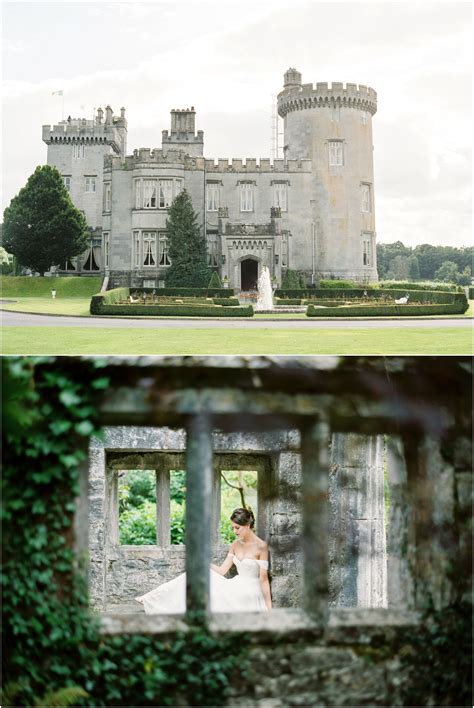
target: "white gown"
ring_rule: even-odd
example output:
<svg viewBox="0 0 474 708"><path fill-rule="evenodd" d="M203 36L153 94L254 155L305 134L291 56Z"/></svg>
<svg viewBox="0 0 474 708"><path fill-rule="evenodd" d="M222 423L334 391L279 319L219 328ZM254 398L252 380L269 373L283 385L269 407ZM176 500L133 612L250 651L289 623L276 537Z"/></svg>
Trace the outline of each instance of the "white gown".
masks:
<svg viewBox="0 0 474 708"><path fill-rule="evenodd" d="M268 611L264 599L260 582L260 568L268 569L268 561L245 558L240 560L233 554L233 561L236 566L238 573L235 577L229 579L210 569L210 603L212 612L245 612ZM186 610L186 574L184 573L141 596L146 614L183 614Z"/></svg>

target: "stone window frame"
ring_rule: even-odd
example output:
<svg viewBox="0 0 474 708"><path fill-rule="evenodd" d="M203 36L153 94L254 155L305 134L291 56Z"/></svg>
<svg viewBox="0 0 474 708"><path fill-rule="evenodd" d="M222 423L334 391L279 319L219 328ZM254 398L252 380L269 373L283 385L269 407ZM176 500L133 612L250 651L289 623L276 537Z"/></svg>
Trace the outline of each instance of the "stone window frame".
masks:
<svg viewBox="0 0 474 708"><path fill-rule="evenodd" d="M300 364L300 369L288 367L287 386L273 392L272 383L276 375L281 382L283 361L275 372L268 363L266 375L262 356L249 367L218 363L218 358L210 358L210 364L196 363L190 377L178 358L168 364L160 357L131 366L122 362L108 364L112 383L99 404L99 420L103 426L137 427L142 425L185 430L188 484L187 509L194 509L188 526L189 540L186 550L186 570L188 574L187 612L207 611L208 579L201 569L210 559L210 516L208 504L212 475L212 431L253 431L300 430L302 458L303 544L305 592L304 608L296 613L278 609L257 619L253 613L239 615L239 630L253 632L314 630L331 641L345 636L351 627L378 631L379 627L419 625L421 617L419 609L430 595L429 580L426 565L432 551L432 528L428 525L436 501L433 497L438 477L429 473L434 461L447 466L448 478L456 469L451 462L445 462L441 449L442 438L454 434L460 413L451 400L436 398L435 419L420 411L420 396L410 388L418 370L413 357L400 374L396 359L389 384L379 362L368 365L367 375L359 377L353 389L354 368L348 361L333 374L334 364ZM400 440L401 448L394 451L393 473L408 509L409 519L408 535L414 551L407 560L419 579L413 605L379 610L353 608L328 610L327 486L329 475L328 440L332 432L350 432L366 435L388 435ZM115 614L101 619L103 634L139 633L160 634L186 627L182 617L119 616ZM88 464L85 460L81 472L81 488L74 519L75 551L78 558L87 552L88 482ZM219 617L208 618L209 627L220 632L235 631L235 615ZM240 371L243 387L229 383L226 368L233 370L233 366ZM334 386L349 386L348 401L341 405ZM202 367L206 374L214 367L214 386L208 387L202 377ZM460 433L462 442L467 430L465 424ZM177 380L174 367L180 367L180 376ZM440 369L434 364L434 374Z"/></svg>
<svg viewBox="0 0 474 708"><path fill-rule="evenodd" d="M361 212L369 214L372 213L372 184L368 182L361 182Z"/></svg>
<svg viewBox="0 0 474 708"><path fill-rule="evenodd" d="M242 180L237 183L239 187L239 211L245 213L251 213L255 211L255 188L256 182L252 180Z"/></svg>
<svg viewBox="0 0 474 708"><path fill-rule="evenodd" d="M73 143L73 159L80 159L85 157L85 144L83 143L75 142L77 143Z"/></svg>
<svg viewBox="0 0 474 708"><path fill-rule="evenodd" d="M344 167L345 163L344 146L345 140L341 139L329 139L328 142L328 161L329 167Z"/></svg>
<svg viewBox="0 0 474 708"><path fill-rule="evenodd" d="M158 230L158 266L167 268L171 266L171 261L169 257L169 239L166 231L162 231Z"/></svg>
<svg viewBox="0 0 474 708"><path fill-rule="evenodd" d="M211 267L217 267L220 265L219 260L219 234L217 230L208 230L206 234L207 257L208 265Z"/></svg>
<svg viewBox="0 0 474 708"><path fill-rule="evenodd" d="M71 189L71 181L72 175L62 175L63 179L64 186L69 193L70 193Z"/></svg>
<svg viewBox="0 0 474 708"><path fill-rule="evenodd" d="M374 251L374 236L373 232L368 231L364 231L362 234L362 265L365 267L373 267Z"/></svg>
<svg viewBox="0 0 474 708"><path fill-rule="evenodd" d="M134 178L134 210L162 210L169 209L174 199L184 189L184 181L182 177L177 177L173 176L167 177L163 177L146 175ZM145 183L151 183L155 185L155 194L150 196L149 204L145 205ZM171 183L171 189L166 192L162 190L162 186L166 183Z"/></svg>
<svg viewBox="0 0 474 708"><path fill-rule="evenodd" d="M104 212L110 212L111 210L111 186L112 186L110 181L106 181L105 183L104 181Z"/></svg>
<svg viewBox="0 0 474 708"><path fill-rule="evenodd" d="M103 231L103 252L104 256L103 258L104 264L104 268L109 268L110 250L110 231Z"/></svg>
<svg viewBox="0 0 474 708"><path fill-rule="evenodd" d="M221 205L220 203L222 180L206 180L206 211L211 212L218 212Z"/></svg>
<svg viewBox="0 0 474 708"><path fill-rule="evenodd" d="M184 470L186 466L186 451L173 452L169 451L142 450L138 453L141 461L136 461L137 451L126 451L122 449L107 448L104 450L106 475L105 489L106 509L106 532L108 541L114 546L119 546L126 556L128 552L134 557L138 548L149 550L156 549L184 548L184 544L171 544L170 535L170 471L175 470ZM155 544L126 545L119 542L118 472L133 469L154 470L156 477L156 504L157 520L156 531L157 535ZM272 497L275 481L275 474L270 454L251 452L234 452L226 453L216 452L213 457L212 504L211 536L213 545L220 547L227 545L220 536L221 498L221 471L246 470L257 472L257 507L254 511L257 519L256 532L263 537L267 535L270 524L268 500Z"/></svg>
<svg viewBox="0 0 474 708"><path fill-rule="evenodd" d="M291 183L287 180L271 180L272 194L272 206L275 207L280 208L282 212L288 212L288 202L289 190L288 188ZM283 205L277 197L280 190L280 197L282 192L283 196L284 194Z"/></svg>
<svg viewBox="0 0 474 708"><path fill-rule="evenodd" d="M157 179L152 179L144 178L142 187L143 189L143 194L142 209L157 209L157 198L158 194L157 183Z"/></svg>
<svg viewBox="0 0 474 708"><path fill-rule="evenodd" d="M154 230L141 230L140 235L141 263L141 267L146 268L157 268L157 253L158 231L153 229Z"/></svg>
<svg viewBox="0 0 474 708"><path fill-rule="evenodd" d="M96 193L97 189L97 175L85 175L84 178L84 189L85 193L89 193L91 194Z"/></svg>

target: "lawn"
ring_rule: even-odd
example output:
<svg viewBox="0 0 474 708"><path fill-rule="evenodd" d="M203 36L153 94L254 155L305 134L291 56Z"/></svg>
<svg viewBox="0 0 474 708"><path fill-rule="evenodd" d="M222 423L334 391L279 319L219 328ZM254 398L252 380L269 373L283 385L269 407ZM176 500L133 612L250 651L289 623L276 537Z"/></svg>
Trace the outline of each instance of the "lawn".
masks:
<svg viewBox="0 0 474 708"><path fill-rule="evenodd" d="M277 354L298 355L324 354L405 355L411 354L430 355L447 355L472 354L472 332L466 328L432 328L420 330L394 329L355 329L310 331L299 329L285 329L275 330L270 327L259 330L217 328L213 329L160 329L158 323L156 329L107 329L105 320L104 327L99 330L79 327L8 327L3 329L3 355L18 354L30 355L39 354L75 355L86 354L131 355L150 354L199 354L204 355L227 354Z"/></svg>
<svg viewBox="0 0 474 708"><path fill-rule="evenodd" d="M51 299L51 289L56 288L58 298L66 297L71 298L86 298L90 299L93 295L99 292L102 284L102 278L94 276L88 277L36 277L14 276L2 276L0 280L1 298L41 298Z"/></svg>

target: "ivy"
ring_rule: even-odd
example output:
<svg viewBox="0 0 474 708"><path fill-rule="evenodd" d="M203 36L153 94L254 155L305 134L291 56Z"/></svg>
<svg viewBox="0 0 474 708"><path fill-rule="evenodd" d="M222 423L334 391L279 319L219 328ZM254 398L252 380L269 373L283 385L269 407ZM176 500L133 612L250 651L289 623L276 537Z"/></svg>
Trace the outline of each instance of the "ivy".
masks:
<svg viewBox="0 0 474 708"><path fill-rule="evenodd" d="M109 384L102 360L59 359L40 357L3 359L4 423L3 427L4 465L2 484L3 499L4 561L1 579L4 615L3 634L5 687L3 705L45 705L46 695L51 705L71 704L82 706L222 705L225 701L230 679L243 659L242 651L231 639L211 637L200 619L195 617L186 634L176 635L165 641L152 635L106 636L100 634L98 619L91 612L88 603L88 589L82 575L75 571L75 558L72 550L74 501L79 489L79 468L86 458L89 436L101 436L97 414L98 396Z"/></svg>

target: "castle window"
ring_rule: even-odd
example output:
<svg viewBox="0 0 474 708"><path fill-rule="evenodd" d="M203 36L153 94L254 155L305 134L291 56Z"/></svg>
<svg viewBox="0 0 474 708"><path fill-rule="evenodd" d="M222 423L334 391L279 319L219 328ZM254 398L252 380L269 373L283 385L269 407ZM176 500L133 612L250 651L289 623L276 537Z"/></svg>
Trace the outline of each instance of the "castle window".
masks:
<svg viewBox="0 0 474 708"><path fill-rule="evenodd" d="M254 196L253 183L240 183L240 211L245 212L249 212L253 211L254 207L253 203L254 201Z"/></svg>
<svg viewBox="0 0 474 708"><path fill-rule="evenodd" d="M218 241L218 234L213 232L209 233L208 231L207 236L207 259L208 265L212 267L216 267L219 265L219 261L218 256L219 256Z"/></svg>
<svg viewBox="0 0 474 708"><path fill-rule="evenodd" d="M329 141L329 166L343 166L343 141Z"/></svg>
<svg viewBox="0 0 474 708"><path fill-rule="evenodd" d="M282 267L289 267L288 240L288 236L286 233L281 235L281 263Z"/></svg>
<svg viewBox="0 0 474 708"><path fill-rule="evenodd" d="M70 192L71 186L71 176L63 176L63 182L65 187L68 192Z"/></svg>
<svg viewBox="0 0 474 708"><path fill-rule="evenodd" d="M215 183L207 183L207 211L217 211L220 206L220 188L219 184Z"/></svg>
<svg viewBox="0 0 474 708"><path fill-rule="evenodd" d="M136 181L135 179L135 208L140 210L141 206L141 181L137 179Z"/></svg>
<svg viewBox="0 0 474 708"><path fill-rule="evenodd" d="M105 184L104 182L104 211L106 212L110 212L111 208L111 184L110 182L106 182Z"/></svg>
<svg viewBox="0 0 474 708"><path fill-rule="evenodd" d="M140 268L141 263L140 256L140 231L133 231L132 252L132 262L134 268Z"/></svg>
<svg viewBox="0 0 474 708"><path fill-rule="evenodd" d="M372 244L373 238L372 234L368 233L363 233L363 249L362 253L363 257L363 266L373 266L373 249Z"/></svg>
<svg viewBox="0 0 474 708"><path fill-rule="evenodd" d="M85 179L85 192L88 193L95 193L96 191L96 176L86 176Z"/></svg>
<svg viewBox="0 0 474 708"><path fill-rule="evenodd" d="M109 263L110 243L110 236L109 232L104 232L103 235L103 243L104 263L104 267L107 268L109 267Z"/></svg>
<svg viewBox="0 0 474 708"><path fill-rule="evenodd" d="M157 189L156 180L144 180L143 195L143 208L156 208L157 204Z"/></svg>
<svg viewBox="0 0 474 708"><path fill-rule="evenodd" d="M273 190L273 207L279 207L283 211L287 211L287 183L276 182L272 184Z"/></svg>
<svg viewBox="0 0 474 708"><path fill-rule="evenodd" d="M369 213L372 211L371 206L371 184L361 184L361 191L362 194L361 199L361 208L362 212Z"/></svg>
<svg viewBox="0 0 474 708"><path fill-rule="evenodd" d="M158 254L159 258L158 262L160 266L166 267L171 265L171 263L168 252L169 246L169 241L165 233L159 234L159 250Z"/></svg>
<svg viewBox="0 0 474 708"><path fill-rule="evenodd" d="M156 267L156 232L143 232L143 266L148 267Z"/></svg>
<svg viewBox="0 0 474 708"><path fill-rule="evenodd" d="M73 158L77 159L86 157L85 156L85 145L83 144L74 143L73 146Z"/></svg>
<svg viewBox="0 0 474 708"><path fill-rule="evenodd" d="M170 208L173 197L172 195L173 185L173 180L159 180L159 208Z"/></svg>

